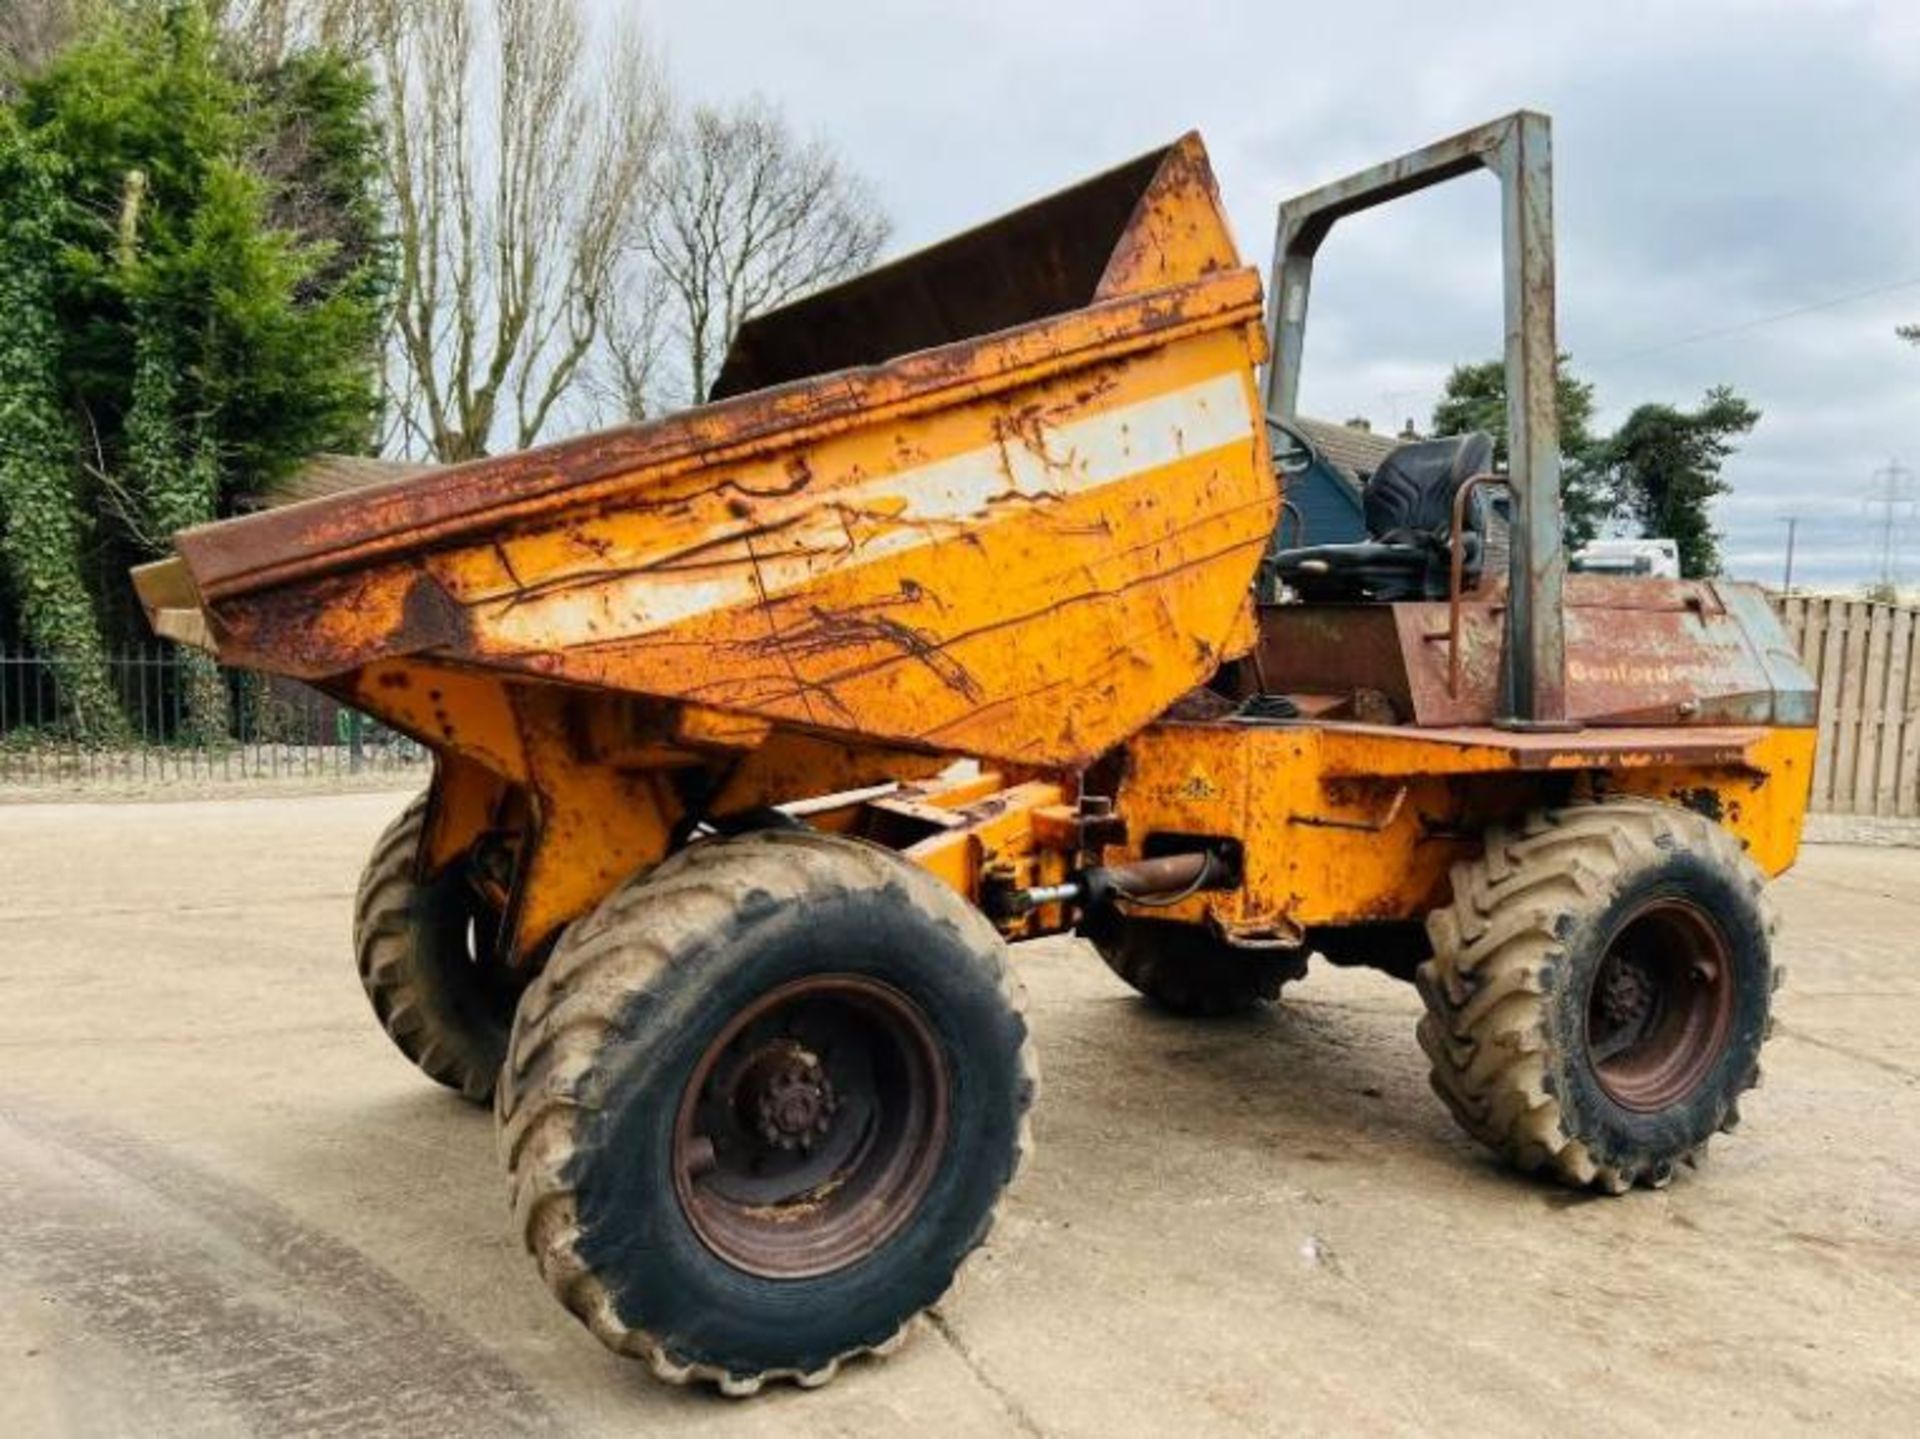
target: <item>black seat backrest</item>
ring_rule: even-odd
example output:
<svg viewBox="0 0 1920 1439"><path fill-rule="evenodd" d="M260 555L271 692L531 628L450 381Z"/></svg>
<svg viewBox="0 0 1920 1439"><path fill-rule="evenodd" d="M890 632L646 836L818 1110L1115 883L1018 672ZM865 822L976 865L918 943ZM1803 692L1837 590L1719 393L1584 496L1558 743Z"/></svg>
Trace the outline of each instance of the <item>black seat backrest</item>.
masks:
<svg viewBox="0 0 1920 1439"><path fill-rule="evenodd" d="M1483 431L1464 435L1404 443L1390 452L1367 483L1363 496L1363 512L1369 534L1377 540L1399 543L1445 540L1450 530L1454 498L1465 481L1492 468L1493 442ZM1473 533L1484 533L1486 523L1483 491L1470 500L1466 528Z"/></svg>
<svg viewBox="0 0 1920 1439"><path fill-rule="evenodd" d="M1366 542L1271 550L1263 567L1259 587L1263 602L1277 601L1288 588L1305 600L1333 602L1431 600L1446 599L1451 589L1452 507L1461 485L1492 468L1493 445L1490 436L1476 431L1467 435L1401 444L1389 453L1364 487L1362 502L1369 538ZM1469 500L1459 549L1462 580L1470 584L1478 581L1485 554L1489 507L1483 490Z"/></svg>

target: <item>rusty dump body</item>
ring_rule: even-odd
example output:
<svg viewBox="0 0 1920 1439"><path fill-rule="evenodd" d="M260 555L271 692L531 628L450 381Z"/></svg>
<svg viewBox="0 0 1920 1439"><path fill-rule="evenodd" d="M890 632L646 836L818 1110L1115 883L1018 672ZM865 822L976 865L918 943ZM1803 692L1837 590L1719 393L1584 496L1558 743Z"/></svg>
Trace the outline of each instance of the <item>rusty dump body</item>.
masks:
<svg viewBox="0 0 1920 1439"><path fill-rule="evenodd" d="M1448 868L1486 824L1556 798L1618 791L1682 800L1733 829L1769 872L1792 861L1812 756L1811 690L1761 601L1739 586L1575 579L1565 614L1568 727L1496 728L1507 582L1490 574L1451 617L1447 603L1254 607L1250 587L1280 513L1258 370L1267 350L1260 281L1235 252L1197 136L745 327L708 405L663 419L183 533L175 561L143 571L140 587L160 631L204 643L228 663L303 677L430 746L439 759L422 866L481 851L519 962L535 962L561 927L707 823L724 828L776 806L895 847L983 906L1012 935L1065 927L1074 911L1046 891L1089 867L1207 847L1233 856L1210 884L1158 911L1250 946L1295 945L1334 927L1418 917L1445 898ZM1295 718L1249 717L1242 701L1287 692ZM1009 891L1041 896L1027 906L995 905Z"/></svg>

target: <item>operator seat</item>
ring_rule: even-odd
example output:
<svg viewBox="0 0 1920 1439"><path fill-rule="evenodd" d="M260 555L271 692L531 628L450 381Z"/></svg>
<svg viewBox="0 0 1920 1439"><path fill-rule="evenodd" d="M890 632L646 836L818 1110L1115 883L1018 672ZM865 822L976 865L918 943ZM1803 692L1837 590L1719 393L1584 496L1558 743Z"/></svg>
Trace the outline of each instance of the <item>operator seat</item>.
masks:
<svg viewBox="0 0 1920 1439"><path fill-rule="evenodd" d="M1365 541L1275 550L1268 556L1267 573L1308 601L1385 601L1447 598L1449 586L1452 509L1457 492L1466 481L1491 469L1494 443L1485 432L1403 443L1390 452L1367 482L1361 499L1368 537ZM1470 585L1481 572L1488 521L1484 491L1476 491L1467 504L1462 550L1464 580Z"/></svg>

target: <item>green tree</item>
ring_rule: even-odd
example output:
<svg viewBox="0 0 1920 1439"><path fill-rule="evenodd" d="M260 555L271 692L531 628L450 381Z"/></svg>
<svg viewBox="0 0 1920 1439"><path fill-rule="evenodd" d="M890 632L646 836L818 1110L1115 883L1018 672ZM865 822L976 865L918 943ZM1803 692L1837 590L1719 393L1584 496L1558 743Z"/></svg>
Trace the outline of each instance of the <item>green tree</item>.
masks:
<svg viewBox="0 0 1920 1439"><path fill-rule="evenodd" d="M1557 368L1557 413L1561 456L1561 487L1565 544L1571 552L1591 540L1613 509L1594 461L1601 444L1591 430L1596 405L1593 385L1574 376L1563 354ZM1455 435L1477 430L1493 436L1496 466L1506 466L1508 455L1506 368L1501 360L1455 365L1431 418L1432 434Z"/></svg>
<svg viewBox="0 0 1920 1439"><path fill-rule="evenodd" d="M142 310L134 320L134 379L124 429L126 487L120 492L130 526L151 552L164 549L165 537L211 518L217 509L219 478L217 458L210 435L196 426L191 454L183 452L187 440L178 422L178 357L172 352L169 333ZM195 649L182 649L180 656L187 738L204 745L226 738L231 717L225 678L211 657Z"/></svg>
<svg viewBox="0 0 1920 1439"><path fill-rule="evenodd" d="M58 251L55 225L64 177L59 162L22 129L11 112L0 107L0 558L26 637L52 667L61 703L76 735L91 741L117 736L123 724L107 674L100 625L80 569L87 522L72 483L79 446L61 393L55 308L55 276Z"/></svg>
<svg viewBox="0 0 1920 1439"><path fill-rule="evenodd" d="M134 339L152 331L177 371L174 446L183 459L210 442L217 459L221 506L273 482L318 449L365 449L373 435L386 268L378 237L371 82L346 59L322 54L298 54L268 77L239 73L199 0L148 0L108 19L26 85L21 108L30 125L54 137L69 169L61 227L67 263L61 303L69 340L64 364L73 401L94 421L110 464L124 460L124 427L142 351Z"/></svg>
<svg viewBox="0 0 1920 1439"><path fill-rule="evenodd" d="M1720 561L1710 513L1713 500L1728 490L1720 469L1736 449L1735 440L1753 430L1761 413L1726 386L1709 389L1698 408L1687 412L1665 404L1645 404L1635 409L1606 446L1602 462L1614 490L1645 536L1671 538L1677 543L1683 577L1697 578L1719 574Z"/></svg>
<svg viewBox="0 0 1920 1439"><path fill-rule="evenodd" d="M54 378L55 406L86 434L87 464L66 464L69 504L98 518L99 573L117 575L124 564L165 552L174 531L218 518L317 451L370 449L378 416L378 365L390 264L381 230L372 83L363 69L337 53L298 50L263 64L223 39L203 0L131 0L86 8L77 40L21 79L11 109L19 128L59 161L62 181L43 212L57 258L50 275L55 326L40 339ZM208 737L226 728L225 683L210 665L190 658L187 685L193 724ZM116 614L128 609L119 587L98 599Z"/></svg>

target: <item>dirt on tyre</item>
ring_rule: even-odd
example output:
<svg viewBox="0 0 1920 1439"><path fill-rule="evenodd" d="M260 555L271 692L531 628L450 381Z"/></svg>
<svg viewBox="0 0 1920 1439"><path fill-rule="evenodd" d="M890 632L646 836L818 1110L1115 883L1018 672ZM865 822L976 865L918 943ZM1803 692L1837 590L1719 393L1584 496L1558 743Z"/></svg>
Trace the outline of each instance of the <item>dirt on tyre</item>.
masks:
<svg viewBox="0 0 1920 1439"><path fill-rule="evenodd" d="M517 1222L548 1286L611 1350L643 1359L666 1381L712 1380L727 1394L750 1394L771 1378L824 1384L849 1357L892 1349L910 1321L946 1293L963 1259L982 1242L1025 1151L1038 1073L1003 940L977 909L889 851L813 831L775 831L699 842L626 886L566 932L521 1005L495 1109Z"/></svg>
<svg viewBox="0 0 1920 1439"><path fill-rule="evenodd" d="M354 935L358 971L379 1023L395 1044L423 1073L478 1104L491 1100L506 1047L522 980L492 956L496 920L457 863L436 878L421 880L415 866L425 828L428 798L423 792L382 834L364 871L356 897Z"/></svg>
<svg viewBox="0 0 1920 1439"><path fill-rule="evenodd" d="M1434 955L1416 973L1427 1012L1418 1029L1434 1088L1464 1129L1522 1171L1543 1171L1565 1183L1620 1193L1638 1184L1665 1185L1681 1163L1698 1163L1713 1135L1737 1124L1739 1096L1755 1085L1780 971L1770 959L1775 925L1762 874L1729 832L1692 811L1651 802L1621 801L1573 806L1532 816L1517 828L1491 830L1482 855L1452 870L1453 900L1428 921Z"/></svg>
<svg viewBox="0 0 1920 1439"><path fill-rule="evenodd" d="M1111 971L1156 1007L1184 1018L1217 1018L1249 1013L1275 1001L1286 984L1303 977L1309 960L1306 951L1258 951L1232 948L1201 926L1118 915L1109 910L1087 933Z"/></svg>

